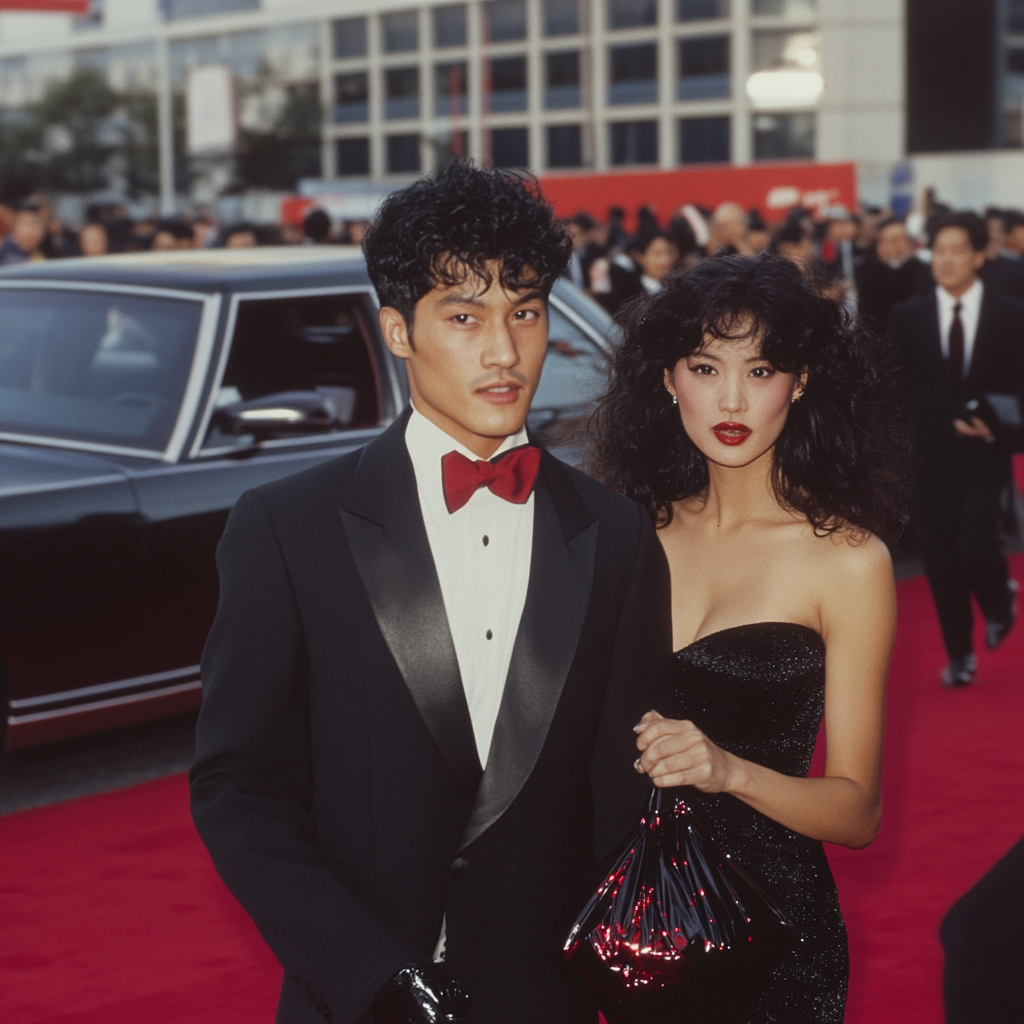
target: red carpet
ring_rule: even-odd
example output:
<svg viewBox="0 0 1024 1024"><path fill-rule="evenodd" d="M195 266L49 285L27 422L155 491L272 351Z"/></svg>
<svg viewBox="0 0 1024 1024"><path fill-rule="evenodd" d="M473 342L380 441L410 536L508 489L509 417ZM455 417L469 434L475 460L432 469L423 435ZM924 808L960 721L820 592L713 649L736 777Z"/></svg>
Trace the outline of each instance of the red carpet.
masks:
<svg viewBox="0 0 1024 1024"><path fill-rule="evenodd" d="M0 819L0 929L0 1021L12 1024L258 1024L272 1021L281 971L248 919L220 883L188 819L185 778L178 777ZM982 655L978 687L951 693L937 685L943 658L934 611L923 579L901 583L899 635L890 680L883 831L866 851L829 850L850 932L852 972L847 1024L940 1024L942 955L936 932L945 912L1024 832L1024 629L1018 628L999 652ZM1024 556L1015 557L1015 575L1024 580Z"/></svg>

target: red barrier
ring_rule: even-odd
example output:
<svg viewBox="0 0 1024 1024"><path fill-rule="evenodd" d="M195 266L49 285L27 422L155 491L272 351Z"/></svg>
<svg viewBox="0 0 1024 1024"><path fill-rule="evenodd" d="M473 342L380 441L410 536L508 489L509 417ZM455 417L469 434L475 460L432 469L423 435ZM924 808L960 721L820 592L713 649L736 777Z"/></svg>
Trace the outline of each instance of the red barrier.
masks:
<svg viewBox="0 0 1024 1024"><path fill-rule="evenodd" d="M758 209L767 222L781 221L792 206L801 205L818 212L839 202L852 211L857 201L855 164L780 163L747 167L720 166L673 170L544 177L540 179L545 196L553 203L557 216L567 218L582 210L602 221L606 220L609 208L617 205L626 209L626 230L634 229L637 206L654 205L660 221L666 222L681 205L689 203L712 209L724 201L735 201L746 209Z"/></svg>
<svg viewBox="0 0 1024 1024"><path fill-rule="evenodd" d="M91 0L0 0L0 11L14 11L48 13L68 13L84 15L90 13L91 5Z"/></svg>

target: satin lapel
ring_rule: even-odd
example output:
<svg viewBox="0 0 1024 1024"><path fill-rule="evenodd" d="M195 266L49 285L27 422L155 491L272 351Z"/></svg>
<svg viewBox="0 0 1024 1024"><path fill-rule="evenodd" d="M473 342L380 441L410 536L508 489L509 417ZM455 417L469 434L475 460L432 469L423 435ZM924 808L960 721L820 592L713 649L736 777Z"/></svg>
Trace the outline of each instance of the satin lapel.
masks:
<svg viewBox="0 0 1024 1024"><path fill-rule="evenodd" d="M470 845L508 809L533 771L545 742L574 656L589 604L593 578L599 523L591 517L559 461L545 450L536 486L531 571L527 594L486 767L460 848Z"/></svg>
<svg viewBox="0 0 1024 1024"><path fill-rule="evenodd" d="M407 413L364 449L352 488L341 514L349 545L381 631L431 737L453 774L468 791L476 793L481 773L470 715L435 567L421 513L413 467L404 440Z"/></svg>

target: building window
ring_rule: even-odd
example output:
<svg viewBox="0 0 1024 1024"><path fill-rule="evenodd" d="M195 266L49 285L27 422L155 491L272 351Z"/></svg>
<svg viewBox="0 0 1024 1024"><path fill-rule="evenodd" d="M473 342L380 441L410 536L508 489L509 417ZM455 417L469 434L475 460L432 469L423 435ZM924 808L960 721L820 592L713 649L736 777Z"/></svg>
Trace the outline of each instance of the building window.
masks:
<svg viewBox="0 0 1024 1024"><path fill-rule="evenodd" d="M416 51L419 47L418 34L418 11L405 11L384 15L381 20L384 52L389 53L407 52Z"/></svg>
<svg viewBox="0 0 1024 1024"><path fill-rule="evenodd" d="M801 159L813 159L815 148L815 115L810 113L756 114L753 120L754 144L754 158L760 160Z"/></svg>
<svg viewBox="0 0 1024 1024"><path fill-rule="evenodd" d="M676 0L676 21L685 22L721 19L729 18L729 0Z"/></svg>
<svg viewBox="0 0 1024 1024"><path fill-rule="evenodd" d="M335 76L335 96L334 119L336 123L355 123L368 121L368 76L366 72L340 74Z"/></svg>
<svg viewBox="0 0 1024 1024"><path fill-rule="evenodd" d="M655 120L611 123L610 127L611 155L610 163L617 166L641 164L656 164L658 160L658 126Z"/></svg>
<svg viewBox="0 0 1024 1024"><path fill-rule="evenodd" d="M262 0L161 0L160 7L165 20L170 21L242 11L260 10Z"/></svg>
<svg viewBox="0 0 1024 1024"><path fill-rule="evenodd" d="M465 115L467 110L467 62L450 62L435 64L435 115L440 117Z"/></svg>
<svg viewBox="0 0 1024 1024"><path fill-rule="evenodd" d="M525 0L490 0L484 7L484 18L485 40L492 42L499 42L526 39L526 11Z"/></svg>
<svg viewBox="0 0 1024 1024"><path fill-rule="evenodd" d="M521 111L527 109L527 74L525 57L508 57L491 60L491 86L490 109L495 112Z"/></svg>
<svg viewBox="0 0 1024 1024"><path fill-rule="evenodd" d="M714 117L688 118L680 120L680 162L684 164L707 163L728 163L731 158L730 118L726 116Z"/></svg>
<svg viewBox="0 0 1024 1024"><path fill-rule="evenodd" d="M369 175L369 138L343 138L336 141L336 169L339 177L364 176Z"/></svg>
<svg viewBox="0 0 1024 1024"><path fill-rule="evenodd" d="M365 18L354 18L334 21L332 25L333 43L334 59L343 59L366 56L367 50L367 22Z"/></svg>
<svg viewBox="0 0 1024 1024"><path fill-rule="evenodd" d="M398 173L419 172L421 168L420 155L420 138L415 134L389 135L386 140L387 156L387 168L389 173Z"/></svg>
<svg viewBox="0 0 1024 1024"><path fill-rule="evenodd" d="M435 48L448 48L465 46L467 41L467 10L465 4L451 5L433 9L433 32Z"/></svg>
<svg viewBox="0 0 1024 1024"><path fill-rule="evenodd" d="M657 0L608 0L607 15L609 29L623 29L657 25Z"/></svg>
<svg viewBox="0 0 1024 1024"><path fill-rule="evenodd" d="M730 39L727 35L684 38L678 41L679 75L677 86L677 98L681 100L697 100L728 97L730 93L729 55Z"/></svg>
<svg viewBox="0 0 1024 1024"><path fill-rule="evenodd" d="M760 31L754 33L752 63L754 72L747 81L747 92L755 109L778 110L814 106L825 86L819 70L819 37L816 31Z"/></svg>
<svg viewBox="0 0 1024 1024"><path fill-rule="evenodd" d="M657 47L655 43L610 47L610 77L609 104L655 103L658 98L657 65Z"/></svg>
<svg viewBox="0 0 1024 1024"><path fill-rule="evenodd" d="M580 23L579 0L544 0L544 32L546 36L551 37L566 35L574 35L580 33Z"/></svg>
<svg viewBox="0 0 1024 1024"><path fill-rule="evenodd" d="M752 6L751 13L756 16L769 16L784 17L788 19L801 19L814 18L817 10L817 0L752 0Z"/></svg>
<svg viewBox="0 0 1024 1024"><path fill-rule="evenodd" d="M547 127L547 165L551 168L570 168L582 166L581 126L577 125L557 125Z"/></svg>
<svg viewBox="0 0 1024 1024"><path fill-rule="evenodd" d="M385 119L419 117L419 69L415 66L404 67L387 69L385 73Z"/></svg>
<svg viewBox="0 0 1024 1024"><path fill-rule="evenodd" d="M548 52L545 56L546 79L544 105L548 109L578 108L581 104L579 50Z"/></svg>
<svg viewBox="0 0 1024 1024"><path fill-rule="evenodd" d="M525 168L529 166L528 132L526 128L511 128L509 129L496 129L491 132L491 147L492 163L494 167L503 168Z"/></svg>

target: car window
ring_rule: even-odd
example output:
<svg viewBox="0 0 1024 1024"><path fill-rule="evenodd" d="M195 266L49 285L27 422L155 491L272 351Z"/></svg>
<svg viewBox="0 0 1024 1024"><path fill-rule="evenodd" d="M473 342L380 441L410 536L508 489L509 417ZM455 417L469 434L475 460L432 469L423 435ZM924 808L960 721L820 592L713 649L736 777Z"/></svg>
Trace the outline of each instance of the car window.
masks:
<svg viewBox="0 0 1024 1024"><path fill-rule="evenodd" d="M315 391L325 396L337 412L338 431L377 425L381 416L380 386L368 339L369 333L360 295L345 294L241 301L226 369L215 402L218 407L292 391ZM208 448L251 443L252 437L223 433L214 420L204 444Z"/></svg>
<svg viewBox="0 0 1024 1024"><path fill-rule="evenodd" d="M162 451L170 440L191 366L202 312L201 303L192 300L53 289L0 289L0 432L58 438Z"/></svg>
<svg viewBox="0 0 1024 1024"><path fill-rule="evenodd" d="M604 353L589 336L554 305L550 303L548 349L540 383L532 403L533 412L557 411L560 415L570 411L580 412L601 394L607 382L608 360Z"/></svg>

